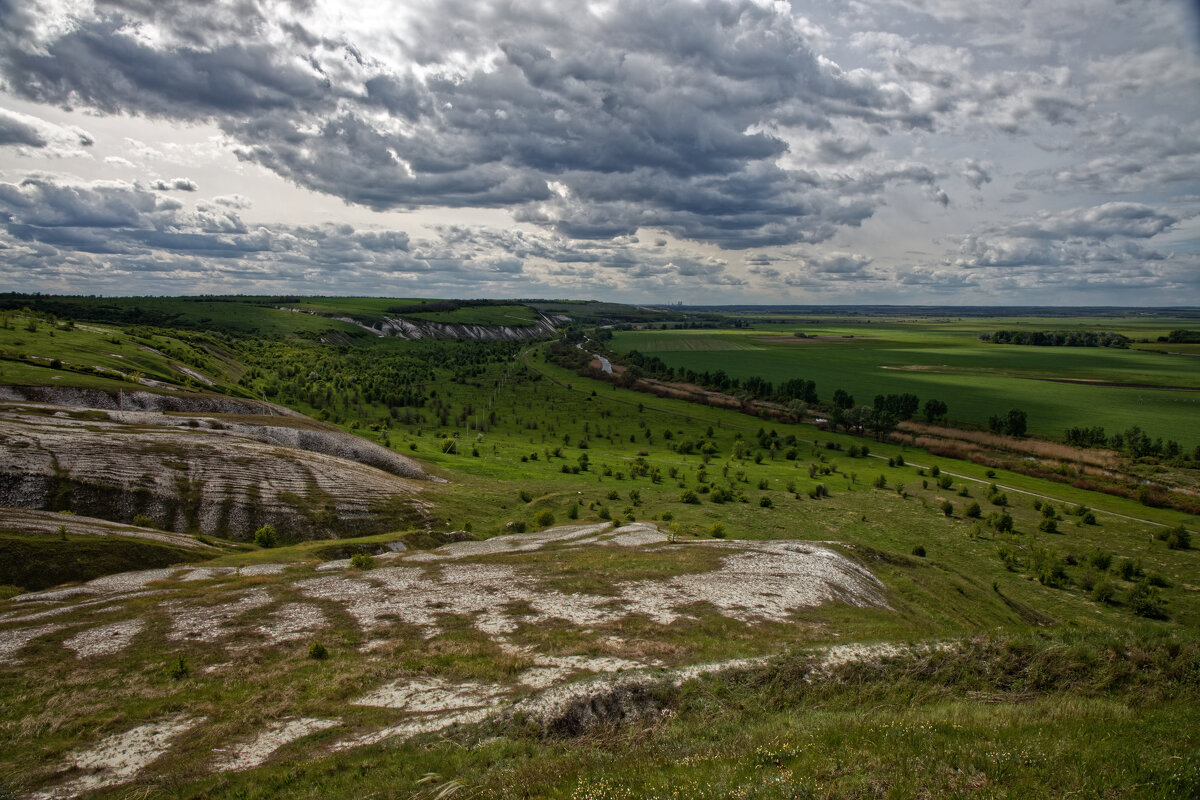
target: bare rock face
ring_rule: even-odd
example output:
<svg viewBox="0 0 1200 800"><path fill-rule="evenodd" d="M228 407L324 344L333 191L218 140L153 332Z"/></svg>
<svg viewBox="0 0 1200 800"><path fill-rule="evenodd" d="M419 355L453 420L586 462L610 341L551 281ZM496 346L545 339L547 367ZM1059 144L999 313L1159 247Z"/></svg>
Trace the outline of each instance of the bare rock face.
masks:
<svg viewBox="0 0 1200 800"><path fill-rule="evenodd" d="M21 390L23 400L52 400L60 403L0 407L0 506L69 511L124 523L143 513L163 529L246 539L261 525L271 523L283 537L302 539L360 535L407 527L424 518L428 505L420 499L421 479L428 478L416 463L382 447L315 422L269 404L215 397L165 396L142 392L92 395L64 389L43 397Z"/></svg>

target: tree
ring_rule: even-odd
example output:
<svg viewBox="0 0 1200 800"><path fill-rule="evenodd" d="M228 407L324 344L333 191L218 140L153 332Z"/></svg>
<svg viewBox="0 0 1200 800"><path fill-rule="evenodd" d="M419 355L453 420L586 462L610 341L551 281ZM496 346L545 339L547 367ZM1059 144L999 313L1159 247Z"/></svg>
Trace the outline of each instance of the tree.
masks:
<svg viewBox="0 0 1200 800"><path fill-rule="evenodd" d="M944 419L948 412L948 408L945 402L935 399L930 399L925 402L923 411L926 421L930 423Z"/></svg>
<svg viewBox="0 0 1200 800"><path fill-rule="evenodd" d="M1005 422L1005 430L1008 435L1016 437L1020 437L1025 435L1027 428L1027 415L1025 411L1020 409L1011 409L1008 413Z"/></svg>
<svg viewBox="0 0 1200 800"><path fill-rule="evenodd" d="M277 535L273 526L267 523L255 531L253 538L255 544L260 547L265 548L271 548L277 545Z"/></svg>
<svg viewBox="0 0 1200 800"><path fill-rule="evenodd" d="M854 405L854 397L848 393L843 389L838 388L834 391L832 400L834 407L842 409L851 409Z"/></svg>
<svg viewBox="0 0 1200 800"><path fill-rule="evenodd" d="M897 415L886 409L876 408L871 410L867 421L867 425L873 432L877 440L882 441L897 427Z"/></svg>

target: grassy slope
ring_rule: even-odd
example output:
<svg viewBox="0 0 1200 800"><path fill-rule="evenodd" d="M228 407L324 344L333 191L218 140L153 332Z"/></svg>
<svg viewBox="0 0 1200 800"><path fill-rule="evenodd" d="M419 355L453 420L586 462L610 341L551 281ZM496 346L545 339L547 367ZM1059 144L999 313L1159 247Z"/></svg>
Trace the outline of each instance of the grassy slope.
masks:
<svg viewBox="0 0 1200 800"><path fill-rule="evenodd" d="M0 585L14 586L33 591L73 582L81 582L105 575L133 570L159 567L205 559L211 554L146 540L113 536L102 537L69 535L62 537L55 535L6 532L0 527Z"/></svg>
<svg viewBox="0 0 1200 800"><path fill-rule="evenodd" d="M532 375L513 364L491 366L471 384L441 380L438 393L456 411L469 401L498 418L485 432L427 420L390 429L393 447L422 458L453 483L430 490L450 529L467 525L487 536L548 509L561 524L577 503L581 520L626 515L677 526L683 540L705 536L718 521L732 538L791 538L844 541L887 585L895 612L834 607L800 613L790 625L743 626L703 613L696 624L623 626L622 634L681 660L751 655L822 642L951 638L986 631L1004 631L1032 653L1017 670L999 647L975 665L903 666L883 676L848 674L846 683L807 690L786 665L757 679L713 678L666 700L675 717L575 739L544 741L520 731L469 731L314 760L289 747L273 764L243 775L203 778L202 766L223 740L199 740L148 789L185 797L427 796L415 782L428 772L462 780L483 796L579 797L906 796L921 791L1016 797L1081 788L1125 796L1176 796L1198 788L1195 678L1167 677L1157 689L1111 680L1112 671L1095 671L1091 681L1033 680L1076 649L1084 662L1106 653L1154 651L1142 665L1163 660L1171 640L1193 654L1200 615L1200 554L1170 550L1152 537L1157 526L1195 519L1002 471L1019 535L1011 539L960 517L970 498L987 507L983 468L939 459L942 470L972 478L943 490L916 473L934 460L917 451L869 442L874 454L906 457L905 467L825 449L824 443L861 444L863 440L801 426L765 425L802 439L797 462L771 456L727 464L738 433L751 442L762 423L744 415L626 392L558 369L529 354ZM28 766L59 760L87 731L127 729L130 721L190 708L224 722L231 736L275 715L345 715L348 700L400 668L462 680L499 680L520 666L465 626L424 641L418 632L397 630L394 648L380 655L358 653L359 635L342 622L328 640L336 658L322 664L305 660L302 646L281 649L227 677L203 677L199 667L228 659L219 647L190 648L193 676L180 684L163 677L171 655L141 647L98 662L96 671L54 664L35 680L18 670L0 670L0 697L17 698L0 717L0 730L22 732L0 751L0 761ZM615 560L582 550L500 557L546 571L547 586L593 590L634 573L690 571L699 555L685 547L671 561ZM1096 603L1081 587L1087 555L1097 548L1133 560L1167 579L1168 622L1140 622L1123 603L1133 585L1117 578L1116 604ZM702 458L669 449L682 438L701 439L711 425L718 450L707 470L711 482L743 490L748 502L683 504L680 484L696 490ZM1041 515L1019 489L1097 508L1100 526L1078 526L1069 515L1054 535L1035 532ZM1036 581L1027 561L1034 544L1077 556L1068 587L1054 590ZM595 634L548 629L521 631L516 640L570 654L594 647ZM312 559L309 545L225 557L220 563ZM1003 685L970 677L986 665L997 676L1011 668L1019 680ZM1010 572L995 554L1000 546L1016 547L1026 561ZM638 457L664 474L661 484L629 474ZM1028 636L1030 623L1049 620L1073 633ZM385 409L364 407L355 413L361 429L385 418ZM57 710L65 691L86 711L68 720ZM440 442L459 430L462 453L441 454ZM382 713L359 708L353 717L365 724L386 722ZM821 481L833 497L811 500L805 492ZM587 454L590 469L575 475L561 472ZM243 583L283 586L290 578L272 575ZM948 518L937 508L943 498L953 501L956 515ZM1144 630L1150 644L1111 631ZM504 377L493 403L483 389ZM810 479L808 466L838 470ZM870 481L882 473L890 488L874 489ZM147 600L146 611L154 626L164 625ZM909 555L917 543L927 548L925 559ZM112 674L130 676L113 689ZM198 581L197 599L212 589ZM955 494L966 481L971 498Z"/></svg>

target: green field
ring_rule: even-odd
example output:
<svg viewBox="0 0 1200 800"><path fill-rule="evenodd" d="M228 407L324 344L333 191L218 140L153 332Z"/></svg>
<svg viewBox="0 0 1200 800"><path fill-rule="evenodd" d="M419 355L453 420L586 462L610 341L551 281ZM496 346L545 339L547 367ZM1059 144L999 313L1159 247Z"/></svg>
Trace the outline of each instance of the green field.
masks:
<svg viewBox="0 0 1200 800"><path fill-rule="evenodd" d="M816 381L819 397L827 402L838 387L850 392L858 403L870 404L876 394L912 392L922 399L937 398L949 404L949 419L982 426L989 417L1015 407L1028 411L1030 433L1059 438L1065 429L1076 425L1101 426L1113 434L1138 424L1152 436L1176 440L1189 450L1200 442L1200 370L1194 356L1133 349L1042 347L988 344L978 341L978 333L1000 328L1117 330L1141 337L1156 336L1187 324L1187 320L1156 320L1152 326L1137 320L1104 319L1075 321L1000 318L940 324L922 321L841 322L785 326L761 325L752 330L730 331L690 330L616 332L611 346L620 353L632 350L661 358L667 365L699 372L722 370L737 378L760 376L775 383L792 377ZM792 332L801 331L814 338L797 339Z"/></svg>
<svg viewBox="0 0 1200 800"><path fill-rule="evenodd" d="M58 616L15 662L0 662L0 796L33 793L62 783L61 764L80 748L149 721L184 715L205 721L134 782L99 791L95 797L265 798L270 797L491 798L775 798L1108 796L1162 798L1200 796L1200 591L1200 550L1168 548L1167 529L1198 526L1192 515L888 443L635 392L554 365L541 342L410 341L361 336L326 343L304 333L242 336L82 322L68 330L15 313L0 334L0 349L40 358L0 361L0 383L130 387L109 378L49 368L47 358L183 379L171 364L204 362L223 388L286 405L416 459L444 482L423 487L429 519L374 537L257 548L238 530L209 568L291 563L286 573L211 576L129 601L148 626L125 650L87 659L63 658L63 640L95 622L96 609L85 605ZM317 570L318 563L390 541L428 548L441 533L467 529L481 539L523 528L603 521L651 521L674 541L652 547L559 547L477 555L458 562L423 561L408 552L399 569L442 575L462 567L521 569L544 593L607 595L620 583L702 574L720 560L714 539L830 543L881 580L888 607L826 605L796 609L787 619L744 623L700 599L669 625L639 615L585 625L520 623L500 645L448 596L434 636L400 621L385 621L383 647L337 605L305 595L300 583L350 574ZM1129 389L1061 383L1047 377L1200 386L1185 357L1133 351L1064 350L980 344L977 321L941 324L923 321L758 326L755 330L618 332L614 341L695 369L814 379L824 400L841 386L869 404L874 393L907 391L947 400L953 417L1025 407L1033 424L1065 403L1061 426L1105 424ZM354 704L363 693L396 678L515 685L534 651L561 657L652 657L664 668L736 658L769 657L743 670L645 689L646 715L614 715L580 731L546 730L528 718L501 719L330 753L336 736L398 724L399 712ZM199 604L269 589L272 599L226 643L165 639L173 602ZM85 563L104 568L96 540L10 533L0 543L41 575L11 568L4 580L44 584ZM255 769L215 774L213 755L281 720L338 719L340 726L287 745ZM330 620L319 636L330 657L309 658L309 637L263 647L253 627L286 604L319 602ZM822 648L852 643L897 645L898 654L816 671ZM797 331L845 339L764 342ZM250 325L279 312L247 305ZM504 312L504 304L446 311ZM0 614L29 606L0 598ZM121 569L140 554L120 548ZM1178 388L1143 393L1198 396ZM27 623L0 621L0 635ZM170 673L182 656L187 675Z"/></svg>

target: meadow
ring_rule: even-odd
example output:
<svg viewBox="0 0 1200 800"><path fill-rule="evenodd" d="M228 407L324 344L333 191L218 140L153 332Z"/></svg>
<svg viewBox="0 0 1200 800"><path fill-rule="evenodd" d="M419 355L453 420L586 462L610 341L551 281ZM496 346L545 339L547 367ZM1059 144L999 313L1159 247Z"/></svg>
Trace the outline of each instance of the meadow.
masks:
<svg viewBox="0 0 1200 800"><path fill-rule="evenodd" d="M870 320L788 320L788 325L758 324L747 330L639 330L615 332L611 345L615 352L636 351L659 358L669 366L700 372L722 370L738 379L759 376L776 383L793 377L816 381L819 397L828 403L835 389L843 389L868 406L876 394L912 392L922 399L936 398L948 403L950 421L983 427L990 416L1018 407L1028 412L1029 433L1050 438L1061 437L1067 428L1081 424L1104 427L1110 435L1137 425L1154 437L1177 440L1188 451L1200 443L1200 371L1190 353L1156 351L1180 346L1143 343L1132 349L1044 347L980 343L978 333L1000 329L1059 330L1109 330L1151 339L1192 323L1185 319L1114 319L1006 318L945 321L882 319ZM796 338L796 331L813 338Z"/></svg>
<svg viewBox="0 0 1200 800"><path fill-rule="evenodd" d="M96 797L347 797L752 798L1066 795L1166 798L1200 794L1200 638L1200 552L1166 545L1167 531L1197 528L1197 518L1000 469L932 456L918 449L634 392L554 365L541 342L414 342L359 336L328 344L298 333L196 339L187 331L82 323L66 331L13 312L0 344L27 357L1 363L3 383L128 386L127 382L50 367L50 359L128 369L186 383L172 364L190 364L225 389L286 404L417 459L445 482L425 490L434 510L426 524L370 538L300 542L259 549L244 530L209 569L289 562L288 574L199 579L173 591L204 605L221 592L271 590L274 609L306 599L296 586L334 558L392 541L426 548L454 530L482 538L569 523L651 522L673 540L659 549L558 547L469 558L463 564L526 570L546 592L604 595L623 583L696 574L713 566L713 542L781 540L830 544L871 571L883 584L888 608L831 604L795 611L784 621L741 624L703 601L669 625L638 617L582 626L521 624L509 643L565 657L647 657L669 666L759 656L764 662L677 685L648 683L641 715L613 715L582 731L550 731L516 717L330 754L331 731L288 746L261 767L216 775L206 771L214 751L280 717L342 718L350 726L390 724L388 713L350 703L371 685L396 677L511 683L529 659L479 633L471 616L445 607L435 636L392 621L393 642L372 650L346 613L324 604L333 626L321 635L330 657L311 660L308 639L274 646L245 659L235 654L255 640L248 628L224 646L199 640L156 649L148 635L170 628L155 597L140 599L149 627L128 651L84 661L64 660L54 631L26 651L39 669L0 663L0 795L39 789L78 741L169 714L203 715L213 727L184 739L181 752L129 785L96 792ZM1054 368L1082 381L1124 369L1151 382L1197 385L1185 366L1162 354L1075 350L1065 354L978 343L968 325L813 323L803 331L845 341L763 342L800 328L763 325L749 331L620 331L613 344L715 368L778 367L773 376L813 378L823 399L840 386L867 403L875 393L909 391L946 400L954 419L972 396L988 414L1021 404L1035 428L1048 391L1080 391L1060 402L1096 403L1096 391L1127 391L1042 380ZM821 667L827 648L853 643L891 647L881 658ZM1077 405L1068 424L1105 424L1090 405ZM949 373L878 369L915 364L952 365ZM56 543L68 559L87 555L74 537ZM69 628L91 616L83 610L55 619ZM38 558L51 558L56 549L38 540ZM421 565L428 574L445 574L450 566ZM189 673L170 674L179 657Z"/></svg>

